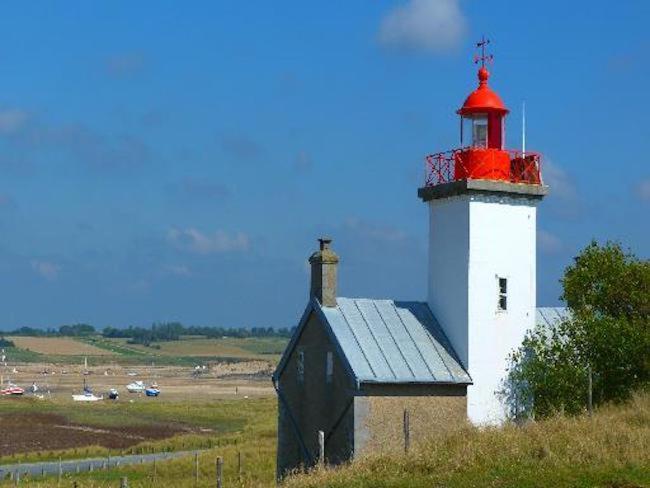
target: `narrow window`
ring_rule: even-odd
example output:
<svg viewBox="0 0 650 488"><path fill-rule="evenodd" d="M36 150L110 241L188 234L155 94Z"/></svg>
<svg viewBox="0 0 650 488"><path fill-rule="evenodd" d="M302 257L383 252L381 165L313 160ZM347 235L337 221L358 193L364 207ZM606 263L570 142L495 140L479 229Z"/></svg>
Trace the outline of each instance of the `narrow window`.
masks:
<svg viewBox="0 0 650 488"><path fill-rule="evenodd" d="M498 277L498 310L503 311L507 310L507 278Z"/></svg>
<svg viewBox="0 0 650 488"><path fill-rule="evenodd" d="M297 380L299 384L303 384L304 382L304 359L305 359L304 355L304 351L300 351L298 352L297 363Z"/></svg>
<svg viewBox="0 0 650 488"><path fill-rule="evenodd" d="M330 384L331 382L332 384L333 372L333 353L329 350L326 355L326 383Z"/></svg>

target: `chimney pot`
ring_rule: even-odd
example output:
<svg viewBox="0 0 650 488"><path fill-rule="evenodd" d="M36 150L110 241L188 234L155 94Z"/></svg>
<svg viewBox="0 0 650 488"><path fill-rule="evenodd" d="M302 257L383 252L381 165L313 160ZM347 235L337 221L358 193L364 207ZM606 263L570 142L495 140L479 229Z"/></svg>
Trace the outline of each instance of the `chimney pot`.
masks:
<svg viewBox="0 0 650 488"><path fill-rule="evenodd" d="M318 240L320 244L320 250L330 249L330 245L332 241L332 239L328 237L321 237L323 238L319 238Z"/></svg>
<svg viewBox="0 0 650 488"><path fill-rule="evenodd" d="M331 248L332 239L328 237L323 237L318 239L319 243L319 250L315 252L310 256L309 261L311 265L311 279L310 296L316 298L322 306L329 307L335 307L337 304L336 298L337 294L337 270L339 259L335 252Z"/></svg>

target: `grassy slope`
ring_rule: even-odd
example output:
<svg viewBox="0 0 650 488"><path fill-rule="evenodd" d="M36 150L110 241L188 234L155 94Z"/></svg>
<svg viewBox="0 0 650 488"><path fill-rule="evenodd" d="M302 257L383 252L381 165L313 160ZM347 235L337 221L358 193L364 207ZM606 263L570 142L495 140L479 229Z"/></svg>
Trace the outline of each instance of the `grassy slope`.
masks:
<svg viewBox="0 0 650 488"><path fill-rule="evenodd" d="M178 341L163 341L154 343L157 348L153 348L135 344L129 344L123 339L112 339L113 344L142 353L153 354L160 356L219 357L254 359L277 359L286 346L288 339L280 338L225 338L213 339L195 336L186 336Z"/></svg>
<svg viewBox="0 0 650 488"><path fill-rule="evenodd" d="M415 449L409 456L399 455L368 458L349 466L297 476L287 482L287 488L328 487L515 487L519 488L546 487L602 487L619 488L650 487L650 393L638 395L626 405L603 407L592 418L586 417L568 418L560 417L527 425L523 427L509 426L502 429L485 429L469 428Z"/></svg>
<svg viewBox="0 0 650 488"><path fill-rule="evenodd" d="M97 336L69 339L83 343L80 348L87 345L109 353L109 355L94 356L89 354L63 355L53 353L45 354L22 348L6 348L8 358L12 362L37 362L61 364L81 364L86 356L90 366L104 364L110 360L125 365L150 364L182 366L192 366L200 362L213 361L238 361L252 359L260 359L277 361L288 340L284 338L237 338L209 339L193 337L179 341L161 342L161 349L149 348L139 345L127 344L125 339L107 339Z"/></svg>

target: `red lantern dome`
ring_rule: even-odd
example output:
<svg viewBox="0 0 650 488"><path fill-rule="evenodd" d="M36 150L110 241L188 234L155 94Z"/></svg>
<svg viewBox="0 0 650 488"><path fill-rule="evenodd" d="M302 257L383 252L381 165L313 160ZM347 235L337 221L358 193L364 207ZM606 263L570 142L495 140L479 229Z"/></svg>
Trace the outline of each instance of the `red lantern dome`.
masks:
<svg viewBox="0 0 650 488"><path fill-rule="evenodd" d="M427 186L462 180L476 179L530 184L541 185L540 164L540 156L535 153L505 149L505 119L509 111L497 93L489 87L488 82L490 74L485 65L493 60L493 56L484 51L490 41L484 38L475 45L481 50L480 55L475 56L474 63L481 63L478 73L479 86L469 95L457 113L460 117L460 148L427 156Z"/></svg>
<svg viewBox="0 0 650 488"><path fill-rule="evenodd" d="M505 106L498 94L491 89L488 85L489 72L485 67L481 67L478 72L479 87L470 94L466 99L462 107L456 112L460 115L469 115L475 113L487 113L491 112L506 115L509 111Z"/></svg>

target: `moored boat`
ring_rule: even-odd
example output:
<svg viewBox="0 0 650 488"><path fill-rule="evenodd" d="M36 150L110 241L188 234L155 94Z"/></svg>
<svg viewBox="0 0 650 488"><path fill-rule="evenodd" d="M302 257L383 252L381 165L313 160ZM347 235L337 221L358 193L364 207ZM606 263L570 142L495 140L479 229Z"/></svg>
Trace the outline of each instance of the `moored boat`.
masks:
<svg viewBox="0 0 650 488"><path fill-rule="evenodd" d="M131 393L141 393L141 392L145 391L146 387L143 381L134 381L126 386L127 390Z"/></svg>
<svg viewBox="0 0 650 488"><path fill-rule="evenodd" d="M73 394L72 397L73 401L80 402L95 402L103 400L103 395L98 396L93 393L91 388L87 386L84 378L84 384L83 393L79 394Z"/></svg>
<svg viewBox="0 0 650 488"><path fill-rule="evenodd" d="M8 384L0 389L0 395L7 396L19 396L24 394L25 390L22 388L10 382Z"/></svg>
<svg viewBox="0 0 650 488"><path fill-rule="evenodd" d="M158 387L157 383L153 383L153 384L146 388L145 391L146 396L155 397L159 396L160 392L159 385Z"/></svg>

